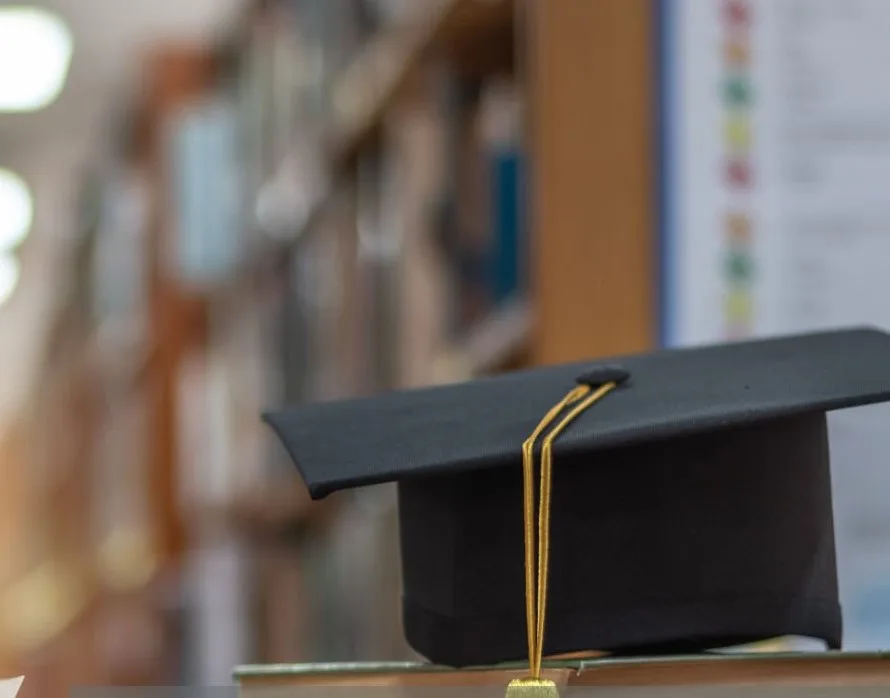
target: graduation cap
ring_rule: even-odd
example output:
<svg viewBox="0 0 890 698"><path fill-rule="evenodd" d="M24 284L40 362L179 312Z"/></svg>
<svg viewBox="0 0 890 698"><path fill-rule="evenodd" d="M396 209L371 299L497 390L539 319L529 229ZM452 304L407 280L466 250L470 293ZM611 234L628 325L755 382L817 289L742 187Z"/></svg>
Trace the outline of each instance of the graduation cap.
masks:
<svg viewBox="0 0 890 698"><path fill-rule="evenodd" d="M525 657L589 651L642 654L705 650L787 635L814 637L837 649L841 638L826 421L826 411L890 400L890 334L859 329L654 353L530 370L461 384L392 393L375 398L306 405L266 415L295 462L314 499L348 488L394 481L398 482L405 635L412 647L433 662L455 666L488 664Z"/></svg>

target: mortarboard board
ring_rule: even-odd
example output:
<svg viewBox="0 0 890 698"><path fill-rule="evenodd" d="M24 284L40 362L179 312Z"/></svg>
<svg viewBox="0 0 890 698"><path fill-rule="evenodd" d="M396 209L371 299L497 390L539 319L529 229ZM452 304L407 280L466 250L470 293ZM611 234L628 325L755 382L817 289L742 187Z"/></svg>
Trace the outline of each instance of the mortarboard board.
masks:
<svg viewBox="0 0 890 698"><path fill-rule="evenodd" d="M403 585L403 622L408 643L434 663L463 666L519 659L531 646L526 551L529 511L525 507L523 445L547 413L579 382L593 399L554 440L549 505L549 583L546 591L547 623L541 651L546 655L592 650L639 654L711 649L785 635L810 636L838 648L841 639L826 418L826 411L890 400L890 334L860 329L686 349L529 370L461 384L391 393L377 397L300 406L265 415L293 458L314 499L342 489L394 481L398 483ZM609 394L592 394L604 384Z"/></svg>

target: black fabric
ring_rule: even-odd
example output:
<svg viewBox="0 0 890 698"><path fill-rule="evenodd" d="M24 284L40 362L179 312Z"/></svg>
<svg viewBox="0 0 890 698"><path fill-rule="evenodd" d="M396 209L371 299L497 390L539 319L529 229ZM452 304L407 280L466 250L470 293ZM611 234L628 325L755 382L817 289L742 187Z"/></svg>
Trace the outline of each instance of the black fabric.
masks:
<svg viewBox="0 0 890 698"><path fill-rule="evenodd" d="M609 382L613 382L619 385L627 381L630 377L630 373L624 368L616 366L604 366L586 370L576 378L576 382L593 388L597 388Z"/></svg>
<svg viewBox="0 0 890 698"><path fill-rule="evenodd" d="M602 645L612 647L611 656L672 656L697 653L756 642L787 635L827 639L829 649L840 649L841 611L838 604L809 600L790 610L787 599L706 599L699 601L692 600L670 607L639 608L560 611L548 615L548 623L556 628L546 650L549 655L567 654L580 651L593 639L598 639ZM406 637L416 650L439 665L461 667L490 665L508 657L518 661L526 659L525 626L512 617L506 622L491 618L465 619L460 622L435 616L405 600L403 604L403 621ZM678 639L671 634L682 630L684 636ZM787 631L776 634L779 626ZM609 644L610 637L620 644Z"/></svg>
<svg viewBox="0 0 890 698"><path fill-rule="evenodd" d="M653 653L713 649L733 644L792 634L824 639L830 647L840 647L841 636L825 416L810 415L721 430L676 440L667 448L657 442L556 462L552 498L551 559L545 654L588 650ZM491 470L405 481L399 484L405 631L410 645L433 662L458 666L520 659L526 656L521 489L521 471Z"/></svg>
<svg viewBox="0 0 890 698"><path fill-rule="evenodd" d="M626 383L578 418L557 442L554 451L557 460L613 447L672 438L719 428L810 412L820 412L890 399L890 336L874 330L854 330L664 352L589 363L538 369L457 385L394 393L375 398L301 406L266 416L293 457L313 497L318 498L338 489L416 477L450 474L519 464L520 445L551 406L565 395L579 376L600 366L618 365L632 376Z"/></svg>

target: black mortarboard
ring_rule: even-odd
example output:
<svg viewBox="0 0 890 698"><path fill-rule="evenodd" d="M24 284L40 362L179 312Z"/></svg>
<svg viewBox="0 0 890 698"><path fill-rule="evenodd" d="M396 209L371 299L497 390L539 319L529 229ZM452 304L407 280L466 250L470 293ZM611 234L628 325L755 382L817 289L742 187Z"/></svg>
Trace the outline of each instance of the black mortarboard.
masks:
<svg viewBox="0 0 890 698"><path fill-rule="evenodd" d="M579 416L554 443L548 606L544 654L549 655L588 650L641 653L703 650L784 635L810 636L838 648L841 638L825 412L890 399L890 334L863 329L680 350L532 370L455 385L392 393L380 397L302 406L266 416L296 463L314 499L344 488L398 481L406 637L413 647L433 662L457 666L520 659L527 653L524 592L522 444L547 412L579 381L595 384L612 379L621 385Z"/></svg>

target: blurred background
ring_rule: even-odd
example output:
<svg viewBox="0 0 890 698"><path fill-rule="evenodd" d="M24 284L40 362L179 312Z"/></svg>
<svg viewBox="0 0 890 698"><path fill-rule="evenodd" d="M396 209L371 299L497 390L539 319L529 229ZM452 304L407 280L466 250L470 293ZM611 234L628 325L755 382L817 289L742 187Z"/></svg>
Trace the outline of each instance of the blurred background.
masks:
<svg viewBox="0 0 890 698"><path fill-rule="evenodd" d="M413 658L401 637L396 508L392 487L371 488L311 503L289 461L259 419L264 408L470 378L539 364L854 323L890 326L890 85L882 75L890 59L890 4L883 0L57 0L0 7L0 675L28 674L24 696L63 696L73 684L228 684L235 663ZM890 645L890 478L887 410L868 407L831 421L837 523L848 648L871 650Z"/></svg>

